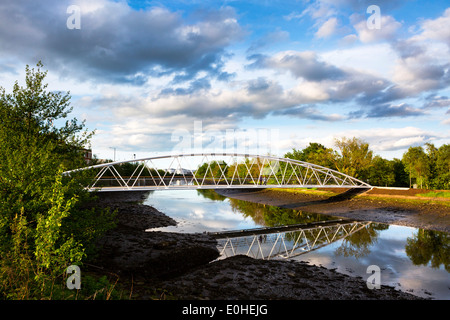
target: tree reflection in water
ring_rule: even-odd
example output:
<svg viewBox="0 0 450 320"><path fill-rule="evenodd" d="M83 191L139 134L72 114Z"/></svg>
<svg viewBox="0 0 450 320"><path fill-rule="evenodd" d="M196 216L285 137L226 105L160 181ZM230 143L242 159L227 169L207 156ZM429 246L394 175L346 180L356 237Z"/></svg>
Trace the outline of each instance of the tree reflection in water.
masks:
<svg viewBox="0 0 450 320"><path fill-rule="evenodd" d="M448 273L450 270L450 251L449 240L450 238L448 233L429 230L419 229L413 237L407 239L407 243L405 247L406 253L414 265L426 265L430 264L432 268L439 268L442 264Z"/></svg>
<svg viewBox="0 0 450 320"><path fill-rule="evenodd" d="M235 213L239 213L247 217L251 217L258 225L269 227L274 227L286 225L309 223L321 221L335 220L336 218L330 216L307 212L299 210L289 209L283 208L240 200L229 198L230 206Z"/></svg>
<svg viewBox="0 0 450 320"><path fill-rule="evenodd" d="M350 235L343 240L341 246L337 248L335 254L338 256L361 258L370 254L370 247L376 243L380 231L389 229L389 225L378 223L371 223L371 224L357 232Z"/></svg>
<svg viewBox="0 0 450 320"><path fill-rule="evenodd" d="M250 202L236 199L229 198L230 206L235 213L241 214L245 217L251 217L255 223L262 226L273 227L285 225L308 223L331 220L337 219L335 217L313 213ZM414 265L426 265L430 264L432 268L439 268L442 264L449 273L450 271L450 238L448 233L428 230L418 229L416 234L412 237L407 238L405 249L407 255ZM335 254L339 256L361 258L370 254L370 250L371 246L375 245L380 232L389 229L389 225L381 223L373 223L357 232L349 235L342 242L340 247L336 249ZM204 197L216 201L223 201L227 198L218 194L213 190L197 190Z"/></svg>

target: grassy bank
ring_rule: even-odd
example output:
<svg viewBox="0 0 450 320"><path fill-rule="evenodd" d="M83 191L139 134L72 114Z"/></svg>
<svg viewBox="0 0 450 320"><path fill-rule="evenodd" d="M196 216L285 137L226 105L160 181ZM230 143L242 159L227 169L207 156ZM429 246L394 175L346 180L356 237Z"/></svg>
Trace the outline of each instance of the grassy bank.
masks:
<svg viewBox="0 0 450 320"><path fill-rule="evenodd" d="M330 190L326 189L310 188L268 188L268 190L275 191L279 191L289 193L298 193L315 195L320 196L334 196L340 193Z"/></svg>
<svg viewBox="0 0 450 320"><path fill-rule="evenodd" d="M450 201L450 191L430 191L430 192L418 194L415 196L424 197L441 198L448 198Z"/></svg>
<svg viewBox="0 0 450 320"><path fill-rule="evenodd" d="M375 188L354 196L355 199L382 200L388 202L402 202L422 204L426 203L430 203L442 205L450 207L450 191L446 190L403 189ZM272 188L268 190L294 194L303 194L314 195L320 197L330 197L337 196L349 190L344 188L303 188Z"/></svg>

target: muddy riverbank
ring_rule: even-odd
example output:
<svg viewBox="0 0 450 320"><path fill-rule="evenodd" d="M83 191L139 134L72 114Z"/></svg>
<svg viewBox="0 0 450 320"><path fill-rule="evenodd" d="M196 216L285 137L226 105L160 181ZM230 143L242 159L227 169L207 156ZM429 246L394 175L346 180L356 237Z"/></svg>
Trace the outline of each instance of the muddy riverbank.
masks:
<svg viewBox="0 0 450 320"><path fill-rule="evenodd" d="M239 300L244 299L258 300L311 299L354 299L358 300L375 299L398 299L403 300L420 299L416 296L384 286L371 290L367 288L366 279L344 275L330 269L304 263L256 260L248 257L240 256L214 261L218 256L215 239L205 234L185 234L162 232L145 232L146 229L174 225L175 221L156 209L136 202L136 198L130 199L130 195L115 195L104 195L98 204L110 206L118 211L117 226L114 230L109 231L99 243L101 250L93 263L97 269L117 275L121 287L125 290L129 290L131 299L145 300L158 298L185 299ZM267 201L275 205L284 202L284 206L299 206L299 197L292 198L290 203L276 197L274 193L265 191L253 192L240 192L227 193L227 196L258 202ZM309 202L325 200L308 195ZM318 206L317 202L303 206ZM371 211L367 208L367 215L377 210Z"/></svg>
<svg viewBox="0 0 450 320"><path fill-rule="evenodd" d="M347 189L331 189L320 191L279 191L275 189L264 189L262 190L217 190L218 193L231 198L270 205L345 218L356 219L391 224L406 226L430 230L442 231L450 233L450 200L433 200L429 198L414 197L421 190L396 190L376 189L357 195L347 194Z"/></svg>

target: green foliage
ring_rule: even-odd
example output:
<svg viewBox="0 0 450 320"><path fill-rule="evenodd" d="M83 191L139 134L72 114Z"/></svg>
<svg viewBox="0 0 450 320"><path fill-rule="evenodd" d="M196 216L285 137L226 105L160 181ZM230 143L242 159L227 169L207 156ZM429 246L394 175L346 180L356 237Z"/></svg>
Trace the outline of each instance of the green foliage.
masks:
<svg viewBox="0 0 450 320"><path fill-rule="evenodd" d="M394 186L395 182L394 162L384 159L378 155L373 158L371 166L368 171L368 179L369 183L378 186Z"/></svg>
<svg viewBox="0 0 450 320"><path fill-rule="evenodd" d="M197 193L202 196L206 199L209 199L215 201L223 201L227 199L227 197L219 194L212 189L196 189Z"/></svg>
<svg viewBox="0 0 450 320"><path fill-rule="evenodd" d="M367 178L367 172L372 165L373 152L369 148L369 144L362 141L354 137L351 139L343 138L340 140L336 138L335 143L340 152L340 156L336 157L335 164L337 170L341 172L349 175L356 178L363 179Z"/></svg>
<svg viewBox="0 0 450 320"><path fill-rule="evenodd" d="M432 184L433 188L437 189L441 189L450 190L450 144L444 144L438 149L436 158L435 169L435 174L432 178Z"/></svg>
<svg viewBox="0 0 450 320"><path fill-rule="evenodd" d="M349 139L343 138L334 142L339 151L327 148L318 143L310 143L307 147L302 150L293 149L292 151L285 154L283 157L312 163L336 170L367 182L374 186L399 187L407 187L416 184L421 188L441 189L450 190L450 145L445 144L438 148L429 143L425 144L425 149L422 147L410 147L403 155L402 159L387 160L378 155L373 156L373 152L369 149L369 144L355 138ZM285 165L281 164L282 172Z"/></svg>
<svg viewBox="0 0 450 320"><path fill-rule="evenodd" d="M227 173L228 167L226 163L222 161L218 162L219 161L213 161L209 163L204 163L196 170L195 174L196 178L202 178L206 177L208 179L210 178L219 179L223 178Z"/></svg>
<svg viewBox="0 0 450 320"><path fill-rule="evenodd" d="M391 185L387 185L392 187L394 186L397 187L408 187L409 185L409 181L408 176L406 172L405 166L403 162L399 159L395 158L391 161L393 165L394 177L394 183Z"/></svg>
<svg viewBox="0 0 450 320"><path fill-rule="evenodd" d="M433 144L428 143L425 145L426 149L425 151L423 147L410 147L407 152L404 153L402 160L405 165L405 171L409 174L410 184L411 185L415 183L421 187L419 188L446 189L450 189L450 145L446 144L442 145L438 150Z"/></svg>
<svg viewBox="0 0 450 320"><path fill-rule="evenodd" d="M331 148L327 148L321 144L317 143L310 143L307 147L302 150L297 150L294 148L292 152L289 152L284 155L285 158L288 158L301 161L308 162L323 166L332 169L336 169L335 165L336 161L337 153L333 150Z"/></svg>
<svg viewBox="0 0 450 320"><path fill-rule="evenodd" d="M417 182L420 186L420 188L423 188L423 183L429 174L429 165L427 156L422 147L410 147L406 153L404 153L402 160L405 164L406 168L409 172L410 178L415 178Z"/></svg>
<svg viewBox="0 0 450 320"><path fill-rule="evenodd" d="M113 225L113 217L108 210L85 209L83 204L92 198L82 187L91 178L90 173L84 172L71 176L62 176L62 172L68 169L85 165L81 150L87 143L92 133L82 132L84 124L79 124L76 119L61 122L70 113L69 95L46 91L47 86L43 81L47 73L39 71L42 64L38 63L37 70L26 68L26 87L20 87L16 81L12 93L8 94L0 87L0 256L0 297L11 299L49 298L47 295L57 279L61 280L67 266L73 264L81 264L88 250L92 251L94 240ZM62 126L56 126L55 122L60 122Z"/></svg>
<svg viewBox="0 0 450 320"><path fill-rule="evenodd" d="M379 231L384 230L389 228L389 226L375 223L371 223L370 225L346 237L343 240L340 247L337 248L335 252L336 256L353 257L357 258L361 258L367 256L371 252L371 248L377 240L379 233Z"/></svg>
<svg viewBox="0 0 450 320"><path fill-rule="evenodd" d="M306 212L298 210L288 209L256 203L230 198L229 200L231 207L234 211L242 214L246 217L251 217L253 221L258 224L270 227L274 227L283 225L287 225L309 223L320 221L332 220L334 218L326 215L324 215Z"/></svg>
<svg viewBox="0 0 450 320"><path fill-rule="evenodd" d="M70 215L72 209L77 199L73 197L69 199L65 199L65 194L67 187L62 184L61 180L62 170L59 170L55 177L55 182L50 190L46 190L42 197L44 199L49 199L51 206L48 212L38 214L37 221L35 239L35 261L38 268L37 276L38 280L43 275L55 276L63 273L66 266L74 264L79 264L84 256L84 251L81 244L74 239L73 235L65 234L61 232L61 226L64 218Z"/></svg>
<svg viewBox="0 0 450 320"><path fill-rule="evenodd" d="M20 87L16 80L12 93L7 94L4 88L0 88L0 124L3 130L13 134L7 135L13 146L16 141L30 147L38 140L40 146L52 143L54 152L58 154L66 166L75 167L83 162L80 151L87 144L93 133L83 130L85 122L79 123L76 118L68 120L61 126L56 126L56 122L63 122L71 111L69 93L53 92L46 91L48 85L43 82L47 74L39 69L43 66L39 61L37 70L26 67L25 87Z"/></svg>
<svg viewBox="0 0 450 320"><path fill-rule="evenodd" d="M440 232L436 231L419 229L417 234L412 237L407 239L407 243L405 249L407 255L415 265L426 265L430 263L432 268L439 268L442 264L446 270L450 273L450 238L448 234L444 232Z"/></svg>

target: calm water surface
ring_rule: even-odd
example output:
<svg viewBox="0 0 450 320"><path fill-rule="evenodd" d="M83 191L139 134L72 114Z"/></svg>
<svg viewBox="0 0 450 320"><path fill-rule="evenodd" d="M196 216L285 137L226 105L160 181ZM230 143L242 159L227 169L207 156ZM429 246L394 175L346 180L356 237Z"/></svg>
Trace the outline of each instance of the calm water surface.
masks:
<svg viewBox="0 0 450 320"><path fill-rule="evenodd" d="M393 286L398 289L423 297L450 300L450 237L448 233L429 231L413 228L376 223L372 223L367 227L341 240L336 241L317 250L292 258L296 260L335 269L342 273L367 279L371 274L366 273L368 265L378 265L381 270L381 284ZM333 217L264 205L223 197L210 190L182 190L168 191L151 192L145 203L154 207L176 220L179 225L170 227L149 230L190 233L201 232L211 232L257 228L265 226L275 226L337 219Z"/></svg>

